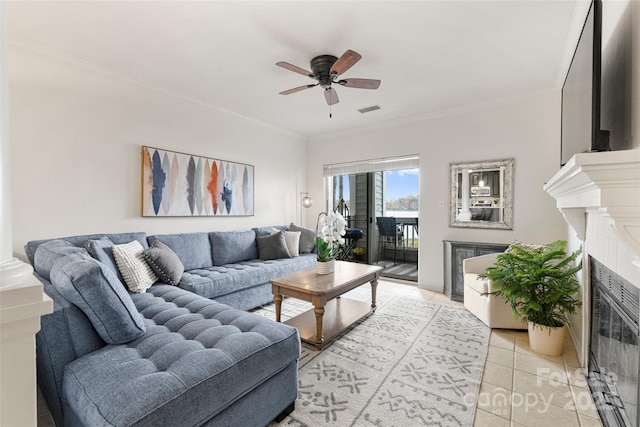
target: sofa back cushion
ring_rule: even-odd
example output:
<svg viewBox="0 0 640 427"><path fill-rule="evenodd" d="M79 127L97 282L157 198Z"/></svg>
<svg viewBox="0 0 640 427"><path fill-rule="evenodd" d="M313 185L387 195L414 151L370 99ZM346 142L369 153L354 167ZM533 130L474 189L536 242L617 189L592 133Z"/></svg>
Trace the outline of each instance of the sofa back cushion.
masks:
<svg viewBox="0 0 640 427"><path fill-rule="evenodd" d="M106 342L112 344L120 344L129 342L143 335L146 331L143 318L139 313L127 291L116 276L108 267L96 260L77 254L73 254L60 259L56 262L51 271L51 283L65 298L81 309L88 318L102 339Z"/></svg>
<svg viewBox="0 0 640 427"><path fill-rule="evenodd" d="M34 265L34 260L35 252L39 246L52 240L63 240L75 246L84 247L87 241L93 239L100 239L104 236L106 236L115 244L120 244L129 242L133 240L137 240L142 244L145 249L148 246L146 233L142 232L126 232L124 233L97 234L81 235L64 237L57 239L46 239L30 241L25 246L25 252L32 265Z"/></svg>
<svg viewBox="0 0 640 427"><path fill-rule="evenodd" d="M85 242L84 247L88 252L91 257L99 261L111 269L122 282L123 280L115 261L112 248L115 244L108 236L103 236L99 239L90 239Z"/></svg>
<svg viewBox="0 0 640 427"><path fill-rule="evenodd" d="M148 243L159 240L174 251L182 263L185 271L208 268L213 266L211 246L208 233L204 232L198 232L194 233L187 233L169 234L153 235L148 237Z"/></svg>
<svg viewBox="0 0 640 427"><path fill-rule="evenodd" d="M83 255L89 257L87 251L83 248L78 247L62 239L55 239L39 245L35 251L33 265L35 271L40 275L48 280L50 279L50 274L54 264L60 259L68 255L75 254Z"/></svg>
<svg viewBox="0 0 640 427"><path fill-rule="evenodd" d="M209 233L212 251L213 261L213 266L220 266L258 258L258 253L256 245L256 234L254 230L245 230L241 231L222 231Z"/></svg>

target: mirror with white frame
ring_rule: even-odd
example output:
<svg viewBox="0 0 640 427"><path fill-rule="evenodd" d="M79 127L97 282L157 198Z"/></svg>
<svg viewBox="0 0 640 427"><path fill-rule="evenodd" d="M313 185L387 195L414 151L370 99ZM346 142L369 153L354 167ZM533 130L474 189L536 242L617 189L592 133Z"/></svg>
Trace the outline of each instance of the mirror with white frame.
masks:
<svg viewBox="0 0 640 427"><path fill-rule="evenodd" d="M503 159L499 160L459 163L450 163L450 227L501 229L513 229L513 195L515 159Z"/></svg>

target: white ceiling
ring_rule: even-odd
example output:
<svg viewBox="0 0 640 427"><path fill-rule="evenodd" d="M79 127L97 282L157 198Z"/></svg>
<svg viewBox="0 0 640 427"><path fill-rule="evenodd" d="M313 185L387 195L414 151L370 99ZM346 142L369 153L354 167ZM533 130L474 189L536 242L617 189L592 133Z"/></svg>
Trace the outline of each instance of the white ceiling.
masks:
<svg viewBox="0 0 640 427"><path fill-rule="evenodd" d="M423 115L477 103L516 97L557 88L567 67L582 0L434 1L388 1L108 1L103 2L19 1L7 3L8 32L12 39L37 45L126 75L135 80L220 109L305 136L310 136L362 126L372 123ZM331 119L320 87L285 96L278 92L315 81L273 65L278 61L285 61L308 70L310 59L319 54L341 55L347 48L359 52L363 58L342 76L379 79L383 81L378 91L337 87L340 103L333 106ZM378 104L380 109L363 115L356 110Z"/></svg>

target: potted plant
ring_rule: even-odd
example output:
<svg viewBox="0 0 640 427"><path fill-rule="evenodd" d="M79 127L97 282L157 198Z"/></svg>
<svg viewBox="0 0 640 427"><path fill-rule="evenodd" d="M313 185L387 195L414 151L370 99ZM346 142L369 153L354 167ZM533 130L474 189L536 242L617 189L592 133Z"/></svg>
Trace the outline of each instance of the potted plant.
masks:
<svg viewBox="0 0 640 427"><path fill-rule="evenodd" d="M317 256L316 270L318 274L325 274L332 273L335 268L335 260L344 241L343 235L345 234L345 230L346 222L343 216L337 212L332 212L330 215L323 212L319 214L316 230L317 234L316 240Z"/></svg>
<svg viewBox="0 0 640 427"><path fill-rule="evenodd" d="M357 261L358 261L362 262L366 260L366 256L365 255L366 253L364 248L362 247L356 247L353 249L353 253Z"/></svg>
<svg viewBox="0 0 640 427"><path fill-rule="evenodd" d="M498 256L494 265L488 268L481 277L491 279L496 290L492 294L502 296L511 307L516 317L528 322L529 342L533 351L552 356L556 356L562 354L564 326L568 321L567 314L575 314L581 303L575 296L581 288L575 274L582 268L582 260L576 266L574 262L582 252L580 248L567 257L566 250L566 241L560 240L542 246L512 244L508 250Z"/></svg>

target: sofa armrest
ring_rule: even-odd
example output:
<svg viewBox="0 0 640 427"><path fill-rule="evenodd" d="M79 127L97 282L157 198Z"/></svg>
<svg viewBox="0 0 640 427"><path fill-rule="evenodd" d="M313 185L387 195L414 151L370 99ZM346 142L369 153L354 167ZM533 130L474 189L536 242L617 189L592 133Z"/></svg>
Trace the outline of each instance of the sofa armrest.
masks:
<svg viewBox="0 0 640 427"><path fill-rule="evenodd" d="M485 273L486 269L494 264L498 255L500 255L499 251L498 253L493 253L476 257L466 258L468 259L463 260L463 274L481 274Z"/></svg>

